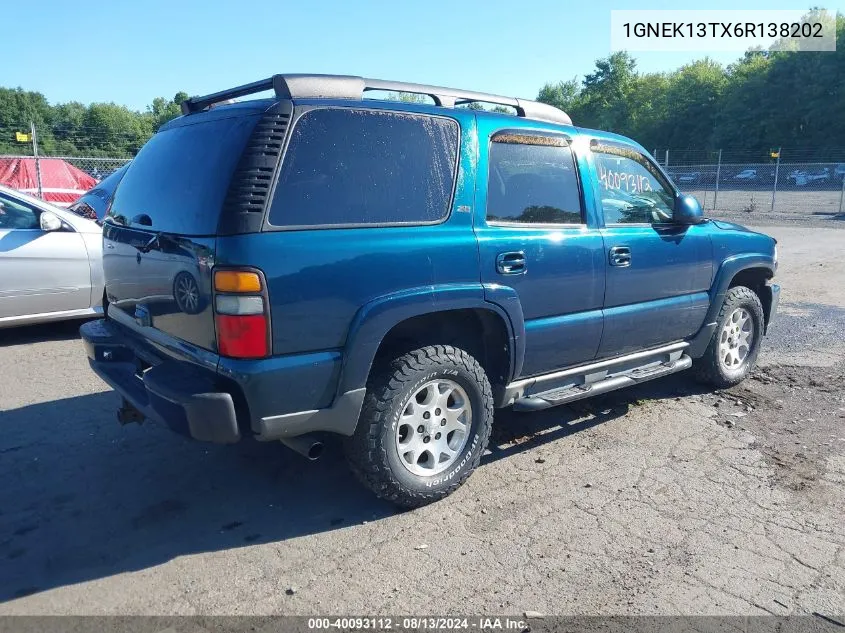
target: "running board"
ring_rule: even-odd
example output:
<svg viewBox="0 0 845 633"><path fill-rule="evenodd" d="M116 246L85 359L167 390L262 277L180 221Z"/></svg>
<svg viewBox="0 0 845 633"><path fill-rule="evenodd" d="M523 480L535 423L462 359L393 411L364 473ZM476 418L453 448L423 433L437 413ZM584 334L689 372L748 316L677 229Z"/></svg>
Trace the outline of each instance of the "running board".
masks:
<svg viewBox="0 0 845 633"><path fill-rule="evenodd" d="M692 364L692 360L687 354L682 354L678 359L629 369L593 382L585 382L578 384L572 384L523 397L516 400L513 405L513 411L535 411L565 404L657 378L688 369Z"/></svg>

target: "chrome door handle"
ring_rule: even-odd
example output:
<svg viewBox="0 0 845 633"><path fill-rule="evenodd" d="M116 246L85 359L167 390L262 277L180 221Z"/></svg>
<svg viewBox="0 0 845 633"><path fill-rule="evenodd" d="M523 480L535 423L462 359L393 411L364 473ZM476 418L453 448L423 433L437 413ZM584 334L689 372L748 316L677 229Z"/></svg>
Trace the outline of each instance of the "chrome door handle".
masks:
<svg viewBox="0 0 845 633"><path fill-rule="evenodd" d="M498 273L503 274L521 274L526 272L526 261L524 252L519 251L517 252L507 252L498 254L496 260L496 268Z"/></svg>
<svg viewBox="0 0 845 633"><path fill-rule="evenodd" d="M630 247L624 246L615 246L610 249L609 254L609 262L611 266L622 267L629 267L631 263L631 252Z"/></svg>

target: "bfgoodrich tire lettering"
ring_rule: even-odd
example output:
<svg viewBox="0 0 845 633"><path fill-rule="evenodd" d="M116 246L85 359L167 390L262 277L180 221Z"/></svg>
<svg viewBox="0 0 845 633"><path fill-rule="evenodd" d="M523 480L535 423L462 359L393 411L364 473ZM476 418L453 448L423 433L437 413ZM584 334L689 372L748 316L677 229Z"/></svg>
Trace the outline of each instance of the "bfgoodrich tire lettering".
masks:
<svg viewBox="0 0 845 633"><path fill-rule="evenodd" d="M764 325L764 316L761 303L756 293L746 286L735 286L728 291L718 317L716 329L704 355L695 362L695 371L699 380L724 388L736 385L746 378L753 367L759 354Z"/></svg>
<svg viewBox="0 0 845 633"><path fill-rule="evenodd" d="M380 497L404 507L417 507L443 498L459 487L477 466L487 445L493 418L493 402L491 388L485 372L474 358L465 351L451 346L435 345L412 351L396 359L371 378L356 432L346 443L346 451L352 469L362 482ZM465 442L452 459L444 452L444 460L449 466L428 476L411 471L400 452L397 436L410 399L429 384L457 385L461 394L466 396L471 418L467 425Z"/></svg>

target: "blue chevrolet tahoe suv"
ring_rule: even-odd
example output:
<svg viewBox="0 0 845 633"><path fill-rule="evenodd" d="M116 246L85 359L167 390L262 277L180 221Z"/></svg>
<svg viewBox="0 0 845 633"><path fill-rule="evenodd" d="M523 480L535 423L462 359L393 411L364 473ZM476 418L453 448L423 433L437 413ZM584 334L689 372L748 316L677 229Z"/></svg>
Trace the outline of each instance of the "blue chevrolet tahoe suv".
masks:
<svg viewBox="0 0 845 633"><path fill-rule="evenodd" d="M694 365L700 376L721 388L740 382L752 368L778 300L776 243L772 238L732 224L704 219L696 199L683 196L639 144L618 135L574 127L566 113L545 104L460 90L342 76L279 75L183 103L183 116L167 124L138 152L119 185L103 226L108 317L81 327L92 368L121 394L120 422L154 419L198 440L228 444L244 438L282 442L310 458L317 458L325 432L343 435L351 468L377 495L409 508L439 499L456 489L476 467L487 445L495 408L540 410L684 370ZM427 94L433 105L365 99L371 89ZM466 107L479 102L511 108L514 116ZM236 102L235 98L269 90L274 97Z"/></svg>

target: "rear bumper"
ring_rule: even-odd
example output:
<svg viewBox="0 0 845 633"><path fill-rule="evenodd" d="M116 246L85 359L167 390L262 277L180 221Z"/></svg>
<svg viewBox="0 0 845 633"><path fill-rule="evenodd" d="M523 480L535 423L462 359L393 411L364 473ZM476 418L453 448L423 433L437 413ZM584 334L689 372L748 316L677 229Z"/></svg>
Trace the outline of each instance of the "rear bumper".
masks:
<svg viewBox="0 0 845 633"><path fill-rule="evenodd" d="M104 319L85 323L80 329L89 362L93 370L146 418L158 420L177 432L201 441L226 444L237 442L241 437L232 395L215 388L215 374L184 362L166 360L152 367L144 368L118 328Z"/></svg>
<svg viewBox="0 0 845 633"><path fill-rule="evenodd" d="M237 442L244 433L260 441L287 439L314 432L329 432L348 436L354 433L366 390L362 387L333 397L341 355L323 352L250 361L219 358L213 369L208 363L204 366L162 354L143 337L131 336L108 318L84 323L80 331L91 368L145 418L157 420L178 433L202 441L227 444ZM130 409L121 419L133 418Z"/></svg>

